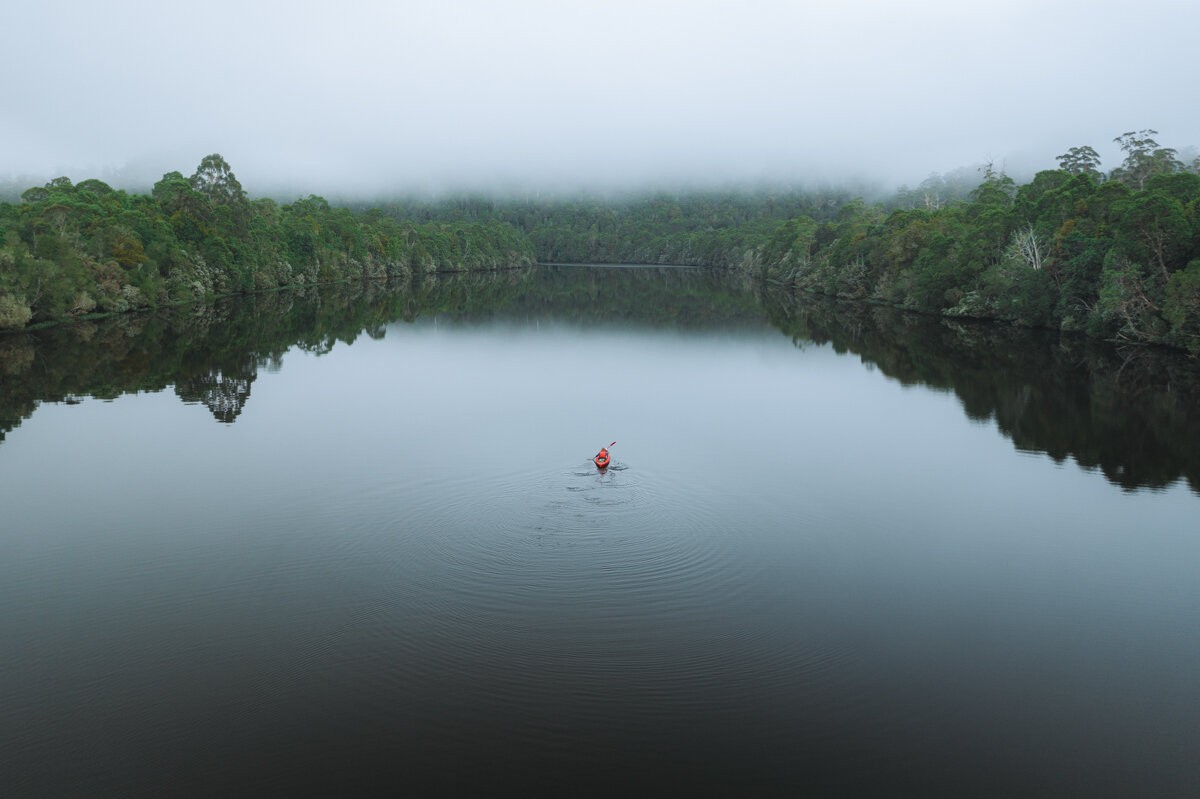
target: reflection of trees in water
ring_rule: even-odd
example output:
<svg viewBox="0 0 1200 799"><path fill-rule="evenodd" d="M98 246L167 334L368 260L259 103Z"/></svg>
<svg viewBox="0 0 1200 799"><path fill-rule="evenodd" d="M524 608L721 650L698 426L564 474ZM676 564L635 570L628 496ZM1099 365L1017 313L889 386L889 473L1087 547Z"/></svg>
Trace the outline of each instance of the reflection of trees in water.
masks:
<svg viewBox="0 0 1200 799"><path fill-rule="evenodd" d="M293 346L318 356L363 334L382 339L391 323L436 315L461 323L505 319L589 326L609 324L703 330L762 327L763 314L798 345L828 343L899 381L954 391L969 418L992 421L1021 450L1044 452L1059 462L1069 457L1126 488L1167 486L1183 476L1200 492L1200 365L1180 355L1143 348L1120 350L1088 340L987 323L975 324L904 314L888 308L797 299L724 273L689 269L630 269L568 267L495 273L424 276L410 285L356 284L257 295L159 314L129 315L31 333L0 336L0 439L44 402L72 401L77 397L116 398L120 394L173 388L182 401L204 404L221 423L233 423L244 410L259 372L279 370L283 355Z"/></svg>
<svg viewBox="0 0 1200 799"><path fill-rule="evenodd" d="M525 290L502 310L506 317L593 326L597 324L688 329L746 327L761 328L764 323L761 307L750 290L750 280L743 274L709 269L670 267L613 267L564 266L544 268Z"/></svg>
<svg viewBox="0 0 1200 799"><path fill-rule="evenodd" d="M1200 363L1179 354L1142 347L1117 348L1093 340L983 322L970 323L902 313L888 308L798 298L770 291L761 298L773 322L797 343L828 343L838 351L857 354L861 360L906 385L918 384L954 391L968 418L991 422L1022 451L1045 452L1058 463L1069 457L1085 468L1099 470L1113 483L1125 488L1164 488L1184 476L1194 491L1200 492L1200 418L1193 411L1200 399Z"/></svg>
<svg viewBox="0 0 1200 799"><path fill-rule="evenodd" d="M0 335L0 443L7 431L16 427L36 409L38 403L36 386L29 384L26 376L34 372L36 353L33 336L26 334L13 334L5 336Z"/></svg>
<svg viewBox="0 0 1200 799"><path fill-rule="evenodd" d="M217 421L231 424L241 412L250 394L251 385L257 375L257 361L249 361L233 372L215 369L203 374L199 374L180 379L175 385L175 392L184 402L202 404L210 410Z"/></svg>
<svg viewBox="0 0 1200 799"><path fill-rule="evenodd" d="M0 335L0 440L44 402L75 401L76 397L114 398L126 393L162 391L172 386L181 400L205 405L219 422L233 423L244 409L259 371L278 371L285 352L294 346L314 356L327 353L340 343L351 343L361 334L382 339L389 323L399 319L414 320L424 314L449 312L474 314L508 302L529 278L529 269L516 271L425 276L412 285L356 283L260 294L175 309L162 313L128 314L102 321L87 321L31 333Z"/></svg>

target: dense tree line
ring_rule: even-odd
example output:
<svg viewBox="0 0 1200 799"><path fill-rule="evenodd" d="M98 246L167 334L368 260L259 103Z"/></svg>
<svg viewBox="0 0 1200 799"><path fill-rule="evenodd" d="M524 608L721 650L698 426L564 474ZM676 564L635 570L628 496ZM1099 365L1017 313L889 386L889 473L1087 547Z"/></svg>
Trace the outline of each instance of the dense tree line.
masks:
<svg viewBox="0 0 1200 799"><path fill-rule="evenodd" d="M197 300L211 296L359 278L391 279L440 270L494 269L533 263L533 251L527 238L500 221L411 223L376 212L335 208L317 195L282 205L270 199L250 199L222 156L208 155L189 178L175 171L163 176L148 196L115 189L96 179L75 184L63 177L24 192L21 204L0 203L0 330L99 312L116 312Z"/></svg>
<svg viewBox="0 0 1200 799"><path fill-rule="evenodd" d="M1151 129L1125 133L1115 139L1124 153L1124 162L1106 174L1093 147L1074 147L1058 157L1059 169L1042 171L1024 186L987 166L969 189L963 173L932 177L915 189L903 188L887 200L870 203L838 192L667 195L607 202L574 200L497 202L484 199L447 200L436 203L391 203L384 212L403 220L503 220L528 234L540 261L683 264L737 269L800 290L953 317L987 318L1132 342L1167 344L1200 353L1200 158L1185 164L1175 149L1159 146Z"/></svg>
<svg viewBox="0 0 1200 799"><path fill-rule="evenodd" d="M881 207L856 202L845 205L832 223L799 216L780 228L762 250L758 269L763 276L804 290L950 316L986 318L1088 333L1099 337L1143 343L1165 343L1200 353L1200 163L1183 164L1172 149L1158 146L1149 130L1118 136L1126 155L1123 164L1105 176L1099 169L1099 159L1091 147L1073 148L1059 158L1061 168L1041 172L1022 186L988 169L969 199L928 207L899 208L887 214Z"/></svg>
<svg viewBox="0 0 1200 799"><path fill-rule="evenodd" d="M749 267L757 263L757 251L787 220L801 215L823 220L836 218L837 211L854 197L848 191L832 189L767 193L733 192L660 193L642 197L502 200L482 197L466 197L427 202L393 202L382 207L385 212L403 221L451 220L456 221L502 220L524 232L533 244L539 261L553 263L616 263L705 266L726 268Z"/></svg>
<svg viewBox="0 0 1200 799"><path fill-rule="evenodd" d="M1158 145L1155 131L1143 129L1116 137L1125 159L1106 174L1093 147L1073 147L1058 158L1059 168L1040 172L1024 186L988 167L970 190L962 172L902 189L886 201L866 202L840 190L661 194L637 198L507 199L472 197L335 209L318 196L282 205L268 199L249 200L221 156L208 156L190 178L170 172L147 195L127 194L92 179L75 185L61 178L24 193L21 204L0 204L0 329L71 316L193 300L204 296L365 277L383 279L435 270L485 269L541 262L677 264L732 269L800 290L947 316L993 319L1140 343L1160 343L1200 352L1200 158L1185 164L1176 150Z"/></svg>

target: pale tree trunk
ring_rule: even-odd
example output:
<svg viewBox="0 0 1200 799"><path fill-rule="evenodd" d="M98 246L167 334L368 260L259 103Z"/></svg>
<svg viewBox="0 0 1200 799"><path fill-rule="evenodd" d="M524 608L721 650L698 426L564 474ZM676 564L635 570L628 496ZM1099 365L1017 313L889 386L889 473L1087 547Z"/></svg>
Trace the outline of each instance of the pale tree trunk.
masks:
<svg viewBox="0 0 1200 799"><path fill-rule="evenodd" d="M1014 233L1012 246L1016 254L1028 265L1035 270L1039 270L1043 268L1045 253L1045 245L1040 239L1034 230L1032 225L1028 225Z"/></svg>

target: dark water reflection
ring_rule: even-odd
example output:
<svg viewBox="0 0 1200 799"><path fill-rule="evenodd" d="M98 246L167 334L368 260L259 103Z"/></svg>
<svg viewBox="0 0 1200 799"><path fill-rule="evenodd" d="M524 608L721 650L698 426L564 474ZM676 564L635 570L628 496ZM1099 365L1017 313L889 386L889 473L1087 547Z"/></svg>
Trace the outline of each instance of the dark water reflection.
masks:
<svg viewBox="0 0 1200 799"><path fill-rule="evenodd" d="M798 301L729 277L697 270L558 268L271 295L0 339L0 727L0 792L7 796L521 795L988 796L1200 796L1200 596L1194 362L993 326L954 325L877 310ZM588 457L615 437L614 467L598 474Z"/></svg>
<svg viewBox="0 0 1200 799"><path fill-rule="evenodd" d="M993 422L1022 451L1046 453L1059 463L1069 458L1125 489L1162 488L1182 479L1200 494L1200 363L1179 353L1140 347L1120 348L1092 340L1000 325L941 320L877 307L798 297L731 277L693 269L555 267L496 275L432 276L413 286L369 284L260 295L169 313L122 318L0 338L0 440L43 402L73 402L82 397L115 398L121 394L172 389L184 402L203 404L219 422L233 423L247 401L259 370L278 368L279 359L291 347L319 354L361 336L382 337L387 322L442 315L456 325L509 320L566 324L581 328L639 326L688 330L757 329L765 318L800 346L827 343L902 383L954 391L970 419Z"/></svg>
<svg viewBox="0 0 1200 799"><path fill-rule="evenodd" d="M528 273L512 272L485 276L431 277L412 285L368 284L268 293L161 313L132 315L0 338L0 439L44 402L72 402L83 396L110 399L129 393L172 389L184 402L204 404L219 422L232 423L241 412L260 369L274 370L289 348L322 355L339 343L352 344L359 336L382 337L385 324L397 320L409 321L452 308L463 313L510 297L529 277Z"/></svg>
<svg viewBox="0 0 1200 799"><path fill-rule="evenodd" d="M993 324L941 320L873 306L805 301L766 290L762 299L772 322L799 343L830 343L837 351L858 355L863 362L904 383L954 391L969 418L994 423L1020 450L1047 453L1058 462L1071 458L1082 467L1099 469L1110 481L1127 489L1166 487L1182 477L1200 494L1200 363L1177 353L1141 347L1116 347L1092 340Z"/></svg>

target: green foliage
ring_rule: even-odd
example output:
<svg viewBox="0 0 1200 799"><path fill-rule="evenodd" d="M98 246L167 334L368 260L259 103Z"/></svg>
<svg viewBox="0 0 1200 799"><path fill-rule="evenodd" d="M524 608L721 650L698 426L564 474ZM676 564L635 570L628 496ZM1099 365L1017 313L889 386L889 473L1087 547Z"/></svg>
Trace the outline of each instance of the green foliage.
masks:
<svg viewBox="0 0 1200 799"><path fill-rule="evenodd" d="M1189 350L1194 354L1200 354L1200 260L1193 260L1186 269L1172 274L1166 286L1163 316L1171 323L1171 329L1166 338L1168 342Z"/></svg>
<svg viewBox="0 0 1200 799"><path fill-rule="evenodd" d="M26 303L23 295L1 294L0 299L0 330L15 330L23 328L29 321L33 313Z"/></svg>
<svg viewBox="0 0 1200 799"><path fill-rule="evenodd" d="M0 204L0 328L18 329L29 323L57 320L94 312L113 313L224 294L351 279L387 280L406 277L413 271L497 269L533 263L532 244L516 229L498 222L418 225L401 222L380 213L355 213L314 196L282 207L269 200L251 201L221 155L206 156L190 179L175 171L164 175L148 196L127 194L95 179L75 184L63 177L24 192L21 205Z"/></svg>
<svg viewBox="0 0 1200 799"><path fill-rule="evenodd" d="M1171 273L1182 266L1191 247L1191 225L1181 204L1169 195L1155 190L1147 190L1136 194L1114 208L1113 231L1115 245L1129 258L1150 265L1160 270L1164 279Z"/></svg>
<svg viewBox="0 0 1200 799"><path fill-rule="evenodd" d="M1071 147L1067 153L1057 156L1055 160L1059 161L1061 171L1074 175L1086 174L1096 178L1100 177L1100 169L1101 159L1097 152L1090 146Z"/></svg>
<svg viewBox="0 0 1200 799"><path fill-rule="evenodd" d="M1160 313L1163 296L1163 279L1158 271L1128 259L1120 250L1112 249L1106 256L1100 280L1100 289L1092 322L1093 330L1118 339L1135 342L1162 340L1166 325Z"/></svg>
<svg viewBox="0 0 1200 799"><path fill-rule="evenodd" d="M628 263L706 266L722 268L755 269L764 262L763 250L789 220L808 218L815 220L829 220L850 198L842 192L791 194L701 193L680 196L663 194L604 202L584 199L498 201L476 198L459 198L430 203L390 203L382 211L396 220L423 222L495 221L510 225L530 238L539 261L577 263ZM774 242L781 254L790 249L790 243Z"/></svg>
<svg viewBox="0 0 1200 799"><path fill-rule="evenodd" d="M803 291L887 304L931 314L995 319L1141 342L1164 343L1196 350L1197 278L1192 266L1200 257L1200 174L1185 169L1173 149L1161 147L1146 129L1117 137L1126 157L1106 178L1091 147L1072 148L1059 157L1060 169L1042 171L1022 187L989 166L971 188L964 174L931 177L915 190L903 189L888 203L870 203L838 191L666 194L620 199L497 200L467 196L427 203L393 202L380 208L336 207L317 195L281 205L266 199L250 200L221 155L206 156L190 179L175 171L164 175L148 196L131 195L93 179L74 185L64 177L24 192L21 204L0 203L0 322L9 328L96 311L113 312L217 295L355 279L390 282L441 272L493 270L535 262L676 264L724 268Z"/></svg>
<svg viewBox="0 0 1200 799"><path fill-rule="evenodd" d="M1120 145L1126 156L1121 166L1113 171L1111 177L1121 181L1138 190L1144 189L1149 178L1155 175L1170 174L1184 170L1184 165L1178 160L1176 149L1160 147L1153 137L1157 135L1157 131L1147 129L1127 132L1113 140Z"/></svg>
<svg viewBox="0 0 1200 799"><path fill-rule="evenodd" d="M1128 156L1111 180L1104 180L1091 148L1075 148L1059 158L1065 168L1041 172L1023 187L988 168L981 183L965 199L869 213L859 204L847 204L833 220L815 225L795 249L781 246L797 229L789 222L764 246L760 274L785 276L798 289L851 298L864 298L921 312L1004 320L1023 325L1079 330L1124 341L1166 343L1198 351L1196 340L1200 299L1190 264L1200 258L1200 175L1183 172L1174 160L1174 150L1158 147L1149 130L1119 138Z"/></svg>

